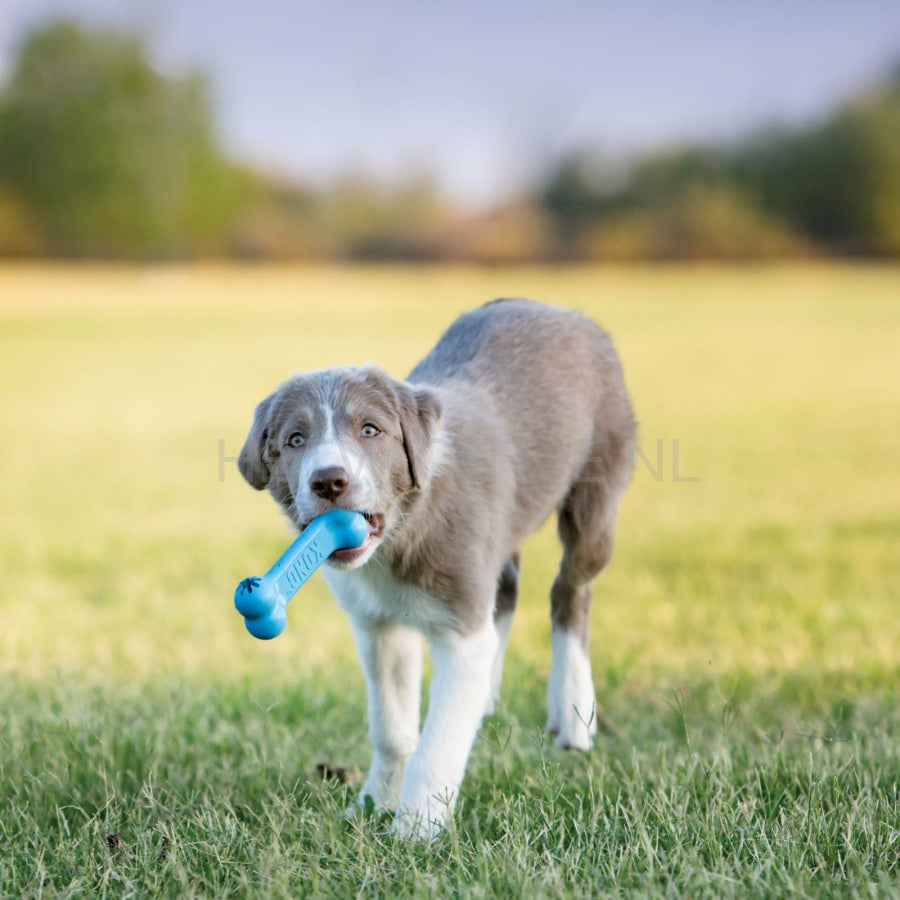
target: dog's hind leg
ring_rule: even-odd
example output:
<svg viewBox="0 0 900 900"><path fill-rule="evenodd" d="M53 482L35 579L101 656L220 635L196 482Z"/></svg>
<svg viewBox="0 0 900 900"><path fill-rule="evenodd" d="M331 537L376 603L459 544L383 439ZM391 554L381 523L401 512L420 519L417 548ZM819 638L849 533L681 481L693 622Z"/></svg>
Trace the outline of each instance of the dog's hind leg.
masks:
<svg viewBox="0 0 900 900"><path fill-rule="evenodd" d="M485 711L485 716L492 715L500 695L505 655L509 638L518 597L518 584L520 564L520 554L517 550L504 564L498 583L494 616L494 625L497 631L498 643L493 662L491 674L491 688Z"/></svg>
<svg viewBox="0 0 900 900"><path fill-rule="evenodd" d="M551 590L552 664L548 688L548 712L547 729L556 735L555 745L569 749L589 749L592 737L597 731L598 717L588 649L590 607L593 581L609 561L612 551L618 503L630 472L630 463L623 452L611 467L608 455L600 454L591 457L559 508L558 528L564 551L560 569Z"/></svg>

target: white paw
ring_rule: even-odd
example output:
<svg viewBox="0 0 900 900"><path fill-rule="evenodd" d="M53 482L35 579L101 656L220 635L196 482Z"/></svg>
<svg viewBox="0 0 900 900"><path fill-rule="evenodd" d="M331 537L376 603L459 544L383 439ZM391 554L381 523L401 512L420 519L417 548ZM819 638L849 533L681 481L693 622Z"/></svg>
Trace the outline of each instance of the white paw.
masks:
<svg viewBox="0 0 900 900"><path fill-rule="evenodd" d="M370 797L377 810L395 810L398 805L404 770L408 757L388 757L376 754L372 762L369 772L361 790L353 805L348 811L364 809L366 802L366 797Z"/></svg>
<svg viewBox="0 0 900 900"><path fill-rule="evenodd" d="M407 768L394 822L391 831L401 836L426 840L433 840L443 831L453 814L458 788L434 769L426 774L420 767L422 761L414 756Z"/></svg>
<svg viewBox="0 0 900 900"><path fill-rule="evenodd" d="M585 750L591 748L592 738L597 730L597 711L589 659L578 636L555 628L552 635L553 659L548 688L548 707L547 730L556 735L554 743L558 747L570 749Z"/></svg>
<svg viewBox="0 0 900 900"><path fill-rule="evenodd" d="M596 705L592 698L591 703L583 702L581 706L572 704L567 712L560 716L559 726L555 729L556 735L554 743L558 748L587 751L592 747L592 739L597 731L597 720Z"/></svg>
<svg viewBox="0 0 900 900"><path fill-rule="evenodd" d="M392 833L406 839L429 841L435 841L444 831L452 818L453 803L449 800L442 801L436 796L429 802L424 804L419 808L400 807L397 812L391 827Z"/></svg>

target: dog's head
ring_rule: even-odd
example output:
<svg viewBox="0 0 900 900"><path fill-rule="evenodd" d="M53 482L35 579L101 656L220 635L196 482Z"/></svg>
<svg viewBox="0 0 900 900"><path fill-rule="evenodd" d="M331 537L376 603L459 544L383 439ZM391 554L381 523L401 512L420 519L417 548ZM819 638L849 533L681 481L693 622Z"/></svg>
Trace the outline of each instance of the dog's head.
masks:
<svg viewBox="0 0 900 900"><path fill-rule="evenodd" d="M301 531L312 519L335 507L362 511L369 524L369 534L361 548L336 551L328 561L347 568L364 564L395 525L403 510L404 499L428 483L433 465L435 432L441 413L440 401L433 391L396 380L373 366L358 368L338 368L294 376L257 406L253 423L237 461L240 472L255 489L267 488Z"/></svg>

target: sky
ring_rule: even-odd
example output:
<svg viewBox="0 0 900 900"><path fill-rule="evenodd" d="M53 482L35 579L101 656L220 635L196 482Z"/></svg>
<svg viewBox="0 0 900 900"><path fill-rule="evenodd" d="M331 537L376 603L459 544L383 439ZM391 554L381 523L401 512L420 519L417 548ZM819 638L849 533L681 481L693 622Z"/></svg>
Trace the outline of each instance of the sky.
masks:
<svg viewBox="0 0 900 900"><path fill-rule="evenodd" d="M231 151L250 162L302 179L328 180L352 169L395 181L423 171L435 174L453 198L476 205L496 200L523 184L565 151L591 145L613 155L694 140L728 139L760 125L810 122L900 61L900 2L896 0L686 0L617 2L508 0L335 0L315 3L297 0L0 0L0 76L8 72L17 42L26 30L54 15L125 27L145 34L156 66L174 73L197 65L212 77L223 139Z"/></svg>

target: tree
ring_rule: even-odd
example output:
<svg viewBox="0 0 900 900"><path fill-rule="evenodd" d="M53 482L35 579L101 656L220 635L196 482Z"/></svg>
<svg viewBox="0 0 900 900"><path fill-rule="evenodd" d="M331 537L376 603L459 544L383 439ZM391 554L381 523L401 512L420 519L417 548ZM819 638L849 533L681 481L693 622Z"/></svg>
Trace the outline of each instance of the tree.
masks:
<svg viewBox="0 0 900 900"><path fill-rule="evenodd" d="M197 73L178 78L163 76L150 65L140 39L113 32L87 32L71 22L57 22L32 33L21 46L9 81L0 99L0 187L5 183L30 210L50 250L65 255L162 256L215 252L223 249L238 205L239 180L217 147L207 86Z"/></svg>
<svg viewBox="0 0 900 900"><path fill-rule="evenodd" d="M623 176L600 163L600 156L583 153L563 159L547 176L541 196L542 205L554 221L564 255L671 256L757 256L807 253L816 248L838 253L900 255L900 65L891 78L838 108L819 124L790 130L773 130L752 135L730 146L692 147L650 154L632 163Z"/></svg>
<svg viewBox="0 0 900 900"><path fill-rule="evenodd" d="M734 177L757 196L766 210L781 216L814 238L840 252L887 254L900 252L900 81L896 78L851 100L820 124L801 131L767 135L736 151L731 165Z"/></svg>

